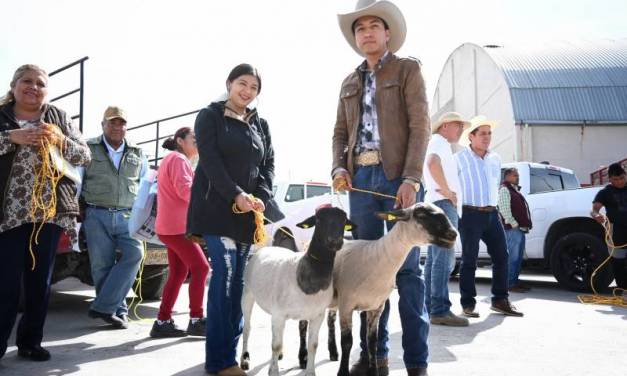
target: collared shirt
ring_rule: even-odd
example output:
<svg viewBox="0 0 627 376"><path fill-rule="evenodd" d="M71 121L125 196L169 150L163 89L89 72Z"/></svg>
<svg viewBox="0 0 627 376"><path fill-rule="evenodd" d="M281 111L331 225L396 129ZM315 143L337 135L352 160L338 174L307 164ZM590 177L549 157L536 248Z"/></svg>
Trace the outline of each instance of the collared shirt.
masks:
<svg viewBox="0 0 627 376"><path fill-rule="evenodd" d="M479 156L468 147L455 154L462 191L462 204L481 207L488 206L497 206L498 198L499 183L501 179L501 162L500 157L496 153L488 151L483 158Z"/></svg>
<svg viewBox="0 0 627 376"><path fill-rule="evenodd" d="M124 139L122 143L117 149L113 148L107 141L105 137L102 138L102 139L108 151L108 154L112 161L115 167L119 170L120 163L123 156L126 144Z"/></svg>
<svg viewBox="0 0 627 376"><path fill-rule="evenodd" d="M459 178L457 171L457 165L452 150L451 144L443 137L439 134L433 134L427 148L423 171L424 182L426 191L425 202L432 202L447 199L436 191L441 188L436 182L432 175L427 162L430 155L438 155L446 182L450 190L456 193L458 198L457 209L459 216L461 216L462 194Z"/></svg>
<svg viewBox="0 0 627 376"><path fill-rule="evenodd" d="M359 68L363 75L363 91L361 105L361 120L358 129L358 138L354 153L359 154L368 150L380 150L380 139L378 127L378 120L375 100L376 88L376 81L375 72L382 67L390 54L387 50L376 65L376 70L369 70L365 60Z"/></svg>
<svg viewBox="0 0 627 376"><path fill-rule="evenodd" d="M511 196L508 188L504 186L499 189L498 209L505 223L511 225L513 228L518 227L518 223L514 217L512 212L511 205ZM513 187L518 190L516 186Z"/></svg>

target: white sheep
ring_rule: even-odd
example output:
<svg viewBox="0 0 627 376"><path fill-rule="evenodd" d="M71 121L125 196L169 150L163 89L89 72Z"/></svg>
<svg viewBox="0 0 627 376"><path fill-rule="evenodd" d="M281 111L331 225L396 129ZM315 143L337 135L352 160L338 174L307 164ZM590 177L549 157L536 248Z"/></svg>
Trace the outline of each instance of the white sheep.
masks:
<svg viewBox="0 0 627 376"><path fill-rule="evenodd" d="M300 227L316 227L307 253L295 253L285 248L277 247L264 247L253 254L249 259L245 273L242 306L244 315L243 344L242 355L240 364L243 370L249 368L248 338L250 333L250 318L255 301L265 311L272 316L272 358L269 370L270 375L278 375L278 361L281 353L285 321L289 319L309 321L308 356L306 375L315 375L314 364L319 330L326 310L333 298L333 269L336 252L342 247L345 227L350 225L345 212L337 208L322 208L317 211L316 215L299 224Z"/></svg>
<svg viewBox="0 0 627 376"><path fill-rule="evenodd" d="M366 311L367 321L367 334L369 354L369 375L377 375L376 353L377 331L380 316L385 304L395 285L395 276L413 247L429 244L433 244L446 248L453 248L458 234L442 210L433 205L421 203L410 208L377 214L381 219L396 222L393 228L384 236L377 240L357 240L346 243L336 257L333 279L336 294L331 307L337 307L340 319L341 345L342 351L338 376L349 376L348 364L352 345L352 314L353 310Z"/></svg>

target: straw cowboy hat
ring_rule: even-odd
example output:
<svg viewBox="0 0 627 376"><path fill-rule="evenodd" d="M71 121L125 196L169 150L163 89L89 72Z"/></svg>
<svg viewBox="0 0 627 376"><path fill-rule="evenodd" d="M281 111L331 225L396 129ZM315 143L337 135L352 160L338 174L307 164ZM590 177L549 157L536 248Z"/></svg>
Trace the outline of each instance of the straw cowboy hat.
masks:
<svg viewBox="0 0 627 376"><path fill-rule="evenodd" d="M469 121L463 119L462 115L456 112L447 112L442 114L436 122L432 123L432 133L435 134L444 123L455 122L461 122L463 125L463 129L465 130L469 128L471 124Z"/></svg>
<svg viewBox="0 0 627 376"><path fill-rule="evenodd" d="M390 38L388 42L388 49L393 53L397 52L404 43L406 35L406 24L403 15L398 7L389 1L383 0L379 1L373 0L358 0L354 13L338 14L338 20L340 28L346 40L359 55L364 56L357 45L353 31L353 25L355 21L364 16L374 16L383 19L388 26L390 33Z"/></svg>
<svg viewBox="0 0 627 376"><path fill-rule="evenodd" d="M484 125L489 125L492 131L499 126L498 122L494 120L489 120L486 116L482 115L474 116L470 121L470 127L465 130L461 137L462 140L467 140L471 132Z"/></svg>

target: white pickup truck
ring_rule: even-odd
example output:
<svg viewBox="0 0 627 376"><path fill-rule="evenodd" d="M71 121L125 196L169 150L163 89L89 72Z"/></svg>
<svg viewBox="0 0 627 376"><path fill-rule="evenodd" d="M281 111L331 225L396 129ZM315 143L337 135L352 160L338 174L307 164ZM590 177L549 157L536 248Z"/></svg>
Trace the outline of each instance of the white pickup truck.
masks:
<svg viewBox="0 0 627 376"><path fill-rule="evenodd" d="M533 226L526 239L526 259L528 263L534 263L550 269L557 280L564 288L577 291L590 290L590 278L594 270L608 255L608 249L604 242L604 229L589 216L594 197L601 187L581 188L578 179L572 170L550 165L525 162L503 164L502 168L515 167L519 170L521 191L529 203ZM607 289L613 278L609 268L605 268L595 276L595 289ZM484 244L480 248L480 259L490 259ZM461 256L461 248L458 242L457 257Z"/></svg>
<svg viewBox="0 0 627 376"><path fill-rule="evenodd" d="M590 218L591 203L601 187L581 188L578 179L572 170L550 165L525 162L505 163L502 168L515 167L519 170L521 191L529 203L533 224L533 228L527 236L526 243L526 263L549 268L557 280L564 288L577 291L590 290L590 278L594 270L608 255L608 249L604 242L603 228ZM285 220L266 226L271 236L269 243L285 246L292 249L304 250L312 235L313 229L299 229L295 224L312 215L319 206L329 204L340 207L349 212L348 198L346 194L335 195L328 184L320 183L280 183L275 186L275 198L286 215ZM595 278L595 288L600 291L610 285L613 277L609 268L603 268ZM480 248L480 262L490 260L483 243ZM462 255L459 240L456 251L458 258ZM295 240L288 236L283 231L293 234Z"/></svg>

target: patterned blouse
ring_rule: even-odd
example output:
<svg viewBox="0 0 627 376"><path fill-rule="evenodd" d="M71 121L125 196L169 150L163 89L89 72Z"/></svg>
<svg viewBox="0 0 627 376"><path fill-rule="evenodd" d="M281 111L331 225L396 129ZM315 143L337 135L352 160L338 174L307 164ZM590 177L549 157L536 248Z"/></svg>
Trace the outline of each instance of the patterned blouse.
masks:
<svg viewBox="0 0 627 376"><path fill-rule="evenodd" d="M27 223L34 223L30 215L32 194L35 178L35 168L40 166L42 162L38 152L38 147L27 145L19 145L12 143L9 138L9 131L0 132L0 155L16 151L9 182L9 186L5 196L4 219L0 224L0 233L20 226ZM90 161L90 151L77 128L71 124L66 124L69 131L63 152L63 157L73 165L78 166L84 165ZM75 216L69 215L58 215L48 222L57 225L64 229L72 240L77 240ZM51 186L47 186L43 193L43 202L50 202L53 193ZM36 126L40 121L18 121L19 126L23 128ZM41 222L42 216L39 212L35 222Z"/></svg>

